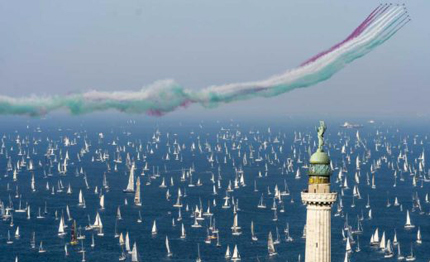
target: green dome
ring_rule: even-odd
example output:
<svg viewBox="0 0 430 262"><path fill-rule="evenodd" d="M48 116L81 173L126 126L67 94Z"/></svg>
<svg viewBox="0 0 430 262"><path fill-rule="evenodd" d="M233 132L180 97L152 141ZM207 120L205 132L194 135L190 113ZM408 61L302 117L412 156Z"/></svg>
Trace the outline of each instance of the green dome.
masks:
<svg viewBox="0 0 430 262"><path fill-rule="evenodd" d="M311 156L310 161L310 165L308 173L308 175L313 176L330 176L332 172L331 170L330 163L330 159L327 153L326 153L322 151L317 151Z"/></svg>
<svg viewBox="0 0 430 262"><path fill-rule="evenodd" d="M319 151L318 151L313 154L312 155L310 159L310 164L316 164L329 165L330 163L330 159L327 153Z"/></svg>

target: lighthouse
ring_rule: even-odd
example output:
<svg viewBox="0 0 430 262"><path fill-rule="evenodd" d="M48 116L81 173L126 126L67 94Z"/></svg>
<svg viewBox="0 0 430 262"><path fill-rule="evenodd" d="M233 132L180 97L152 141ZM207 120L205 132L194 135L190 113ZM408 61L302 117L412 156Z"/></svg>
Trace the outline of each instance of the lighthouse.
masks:
<svg viewBox="0 0 430 262"><path fill-rule="evenodd" d="M320 125L317 129L318 133L318 150L311 156L308 175L308 188L301 193L302 201L307 206L306 230L305 262L331 262L331 208L337 197L337 193L330 191L330 177L331 173L330 158L323 148L324 144L324 134L326 130L326 126L324 122L320 120Z"/></svg>

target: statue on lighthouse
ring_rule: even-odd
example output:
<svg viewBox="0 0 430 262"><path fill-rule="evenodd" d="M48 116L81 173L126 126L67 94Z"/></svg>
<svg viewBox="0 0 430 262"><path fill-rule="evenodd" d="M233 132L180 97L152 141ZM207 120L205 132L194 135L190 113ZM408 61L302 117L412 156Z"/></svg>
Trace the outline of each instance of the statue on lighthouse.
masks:
<svg viewBox="0 0 430 262"><path fill-rule="evenodd" d="M318 149L316 149L320 152L323 152L324 140L324 134L327 128L324 121L320 121L320 125L317 129L318 139Z"/></svg>

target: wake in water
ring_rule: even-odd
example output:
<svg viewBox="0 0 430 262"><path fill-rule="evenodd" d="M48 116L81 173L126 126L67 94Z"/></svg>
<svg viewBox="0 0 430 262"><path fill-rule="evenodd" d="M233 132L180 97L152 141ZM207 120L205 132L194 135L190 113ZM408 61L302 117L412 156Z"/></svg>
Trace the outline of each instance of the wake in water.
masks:
<svg viewBox="0 0 430 262"><path fill-rule="evenodd" d="M237 83L213 86L197 91L184 88L172 80L159 81L139 91L133 92L128 91L108 92L90 91L85 93L62 96L36 96L17 98L0 95L0 114L7 115L29 115L34 116L43 115L58 109L67 109L73 114L80 114L115 109L122 112L133 113L146 113L150 115L161 115L191 104L200 104L206 107L211 107L219 104L226 103L258 97L267 97L276 96L292 90L311 86L328 79L337 72L356 59L365 55L389 39L405 25L410 21L405 6L386 4L376 7L363 22L343 41L309 59L296 68L279 75L273 76L261 81Z"/></svg>

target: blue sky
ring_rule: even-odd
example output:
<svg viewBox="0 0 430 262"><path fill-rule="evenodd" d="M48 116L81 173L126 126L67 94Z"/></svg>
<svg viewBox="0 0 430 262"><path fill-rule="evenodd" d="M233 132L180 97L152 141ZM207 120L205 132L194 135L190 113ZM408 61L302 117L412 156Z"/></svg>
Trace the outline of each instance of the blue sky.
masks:
<svg viewBox="0 0 430 262"><path fill-rule="evenodd" d="M136 90L157 80L172 78L185 87L193 89L200 89L213 84L259 80L297 66L303 61L346 37L379 3L375 1L233 1L229 0L207 1L46 1L0 1L0 95L17 96L76 93L92 89L109 91L120 90ZM428 29L430 1L405 1L413 21L386 43L363 58L356 61L327 81L316 86L291 92L274 98L243 101L208 110L196 106L173 113L177 116L253 115L257 116L301 114L324 115L348 114L353 115L395 114L410 115L426 115L430 113L427 105L430 55L430 33Z"/></svg>

